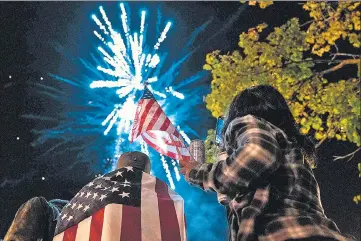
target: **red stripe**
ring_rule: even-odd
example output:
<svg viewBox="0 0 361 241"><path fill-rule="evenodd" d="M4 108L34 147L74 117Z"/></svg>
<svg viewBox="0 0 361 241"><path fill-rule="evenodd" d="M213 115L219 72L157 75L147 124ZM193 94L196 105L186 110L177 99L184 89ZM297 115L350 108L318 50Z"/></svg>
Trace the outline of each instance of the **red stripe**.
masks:
<svg viewBox="0 0 361 241"><path fill-rule="evenodd" d="M71 227L66 230L65 230L63 238L63 241L75 241L76 237L76 236L78 225L75 225Z"/></svg>
<svg viewBox="0 0 361 241"><path fill-rule="evenodd" d="M146 130L144 131L151 130L152 130L152 129L160 117L160 116L163 112L163 110L159 107L161 106L159 106L153 116L152 119L149 124Z"/></svg>
<svg viewBox="0 0 361 241"><path fill-rule="evenodd" d="M149 110L150 110L154 103L159 104L157 103L153 100L148 100L148 103L145 104L144 111L143 111L141 116L139 116L140 121L138 127L138 135L142 133L143 132L142 130L147 128L146 126L144 129L144 123L147 118ZM144 104L143 105L144 107Z"/></svg>
<svg viewBox="0 0 361 241"><path fill-rule="evenodd" d="M189 160L190 160L190 158L189 154L181 154L181 156L178 155L178 153L173 152L168 149L168 148L165 150L158 145L158 143L157 143L152 142L157 140L156 139L156 135L153 133L149 132L145 133L156 140L147 139L149 138L145 135L142 135L143 139L147 144L153 148L158 152L162 154L170 157L170 158L179 160L181 158L186 161Z"/></svg>
<svg viewBox="0 0 361 241"><path fill-rule="evenodd" d="M138 207L129 206L123 205L122 217L121 236L120 240L123 241L141 241L142 237L141 222L141 209Z"/></svg>
<svg viewBox="0 0 361 241"><path fill-rule="evenodd" d="M180 138L180 134L177 130L176 128L173 134L174 135L178 138Z"/></svg>
<svg viewBox="0 0 361 241"><path fill-rule="evenodd" d="M147 144L153 148L158 152L164 155L171 157L173 159L177 159L177 157L176 153L173 153L173 152L162 149L161 147L154 143L146 137L147 136L142 135L143 139Z"/></svg>
<svg viewBox="0 0 361 241"><path fill-rule="evenodd" d="M88 238L92 241L101 241L102 231L103 227L104 213L104 208L101 209L93 214L92 216L90 230L90 238Z"/></svg>
<svg viewBox="0 0 361 241"><path fill-rule="evenodd" d="M183 147L185 147L184 146L183 142L176 137L173 138L173 141L171 138L167 138L164 136L163 135L158 139L157 138L159 134L156 133L158 132L152 132L148 131L147 134L152 137L152 138L157 140L161 140L162 142L163 143L170 146ZM166 133L169 135L172 135L168 133Z"/></svg>
<svg viewBox="0 0 361 241"><path fill-rule="evenodd" d="M167 116L164 122L160 128L159 130L164 131L166 131L167 130L169 125L171 125L171 123L168 117Z"/></svg>
<svg viewBox="0 0 361 241"><path fill-rule="evenodd" d="M160 219L162 241L180 241L181 239L178 221L176 212L173 200L170 197L168 191L168 186L163 182L158 179L157 178L156 183L155 190L157 194Z"/></svg>

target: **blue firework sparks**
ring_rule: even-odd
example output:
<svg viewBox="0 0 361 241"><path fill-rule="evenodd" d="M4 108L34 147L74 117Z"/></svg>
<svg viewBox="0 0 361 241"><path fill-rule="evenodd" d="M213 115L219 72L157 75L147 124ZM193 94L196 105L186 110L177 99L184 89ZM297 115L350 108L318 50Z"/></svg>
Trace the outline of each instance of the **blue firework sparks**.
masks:
<svg viewBox="0 0 361 241"><path fill-rule="evenodd" d="M200 123L205 122L205 117L210 115L205 108L198 108L209 87L203 83L206 72L201 71L185 79L179 77L181 69L197 49L189 50L197 36L209 25L209 21L196 29L183 49L176 51L181 54L175 59L169 59L167 52L169 48L166 37L175 34L172 22L161 22L158 11L157 27L159 31L159 37L149 30L146 11L142 11L139 16L140 22L137 29L133 32L126 10L126 5L120 4L120 24L112 23L108 18L103 8L99 8L97 15L92 15L92 20L95 27L94 38L99 46L95 52L90 54L91 58L75 58L75 64L79 72L79 76L66 78L58 75L51 75L56 82L48 82L44 84L36 83L36 88L40 95L53 100L60 106L58 111L47 110L48 115L27 115L26 117L42 122L47 122L46 127L36 132L38 137L34 144L45 147L46 151L43 155L53 158L58 155L67 156L71 152L77 155L75 160L63 170L58 171L56 175L65 175L78 163L85 162L91 165L92 171L96 173L105 173L112 168L119 154L125 151L139 149L151 156L153 173L162 179L167 179L170 186L175 189L185 198L187 218L189 225L189 240L198 240L197 231L200 223L206 228L214 230L208 234L207 240L218 240L222 232L218 221L214 221L219 225L214 229L214 222L207 220L208 207L215 204L214 197L202 193L196 189L190 189L179 174L177 162L148 149L145 143L140 140L130 147L128 140L129 131L133 120L137 102L146 82L169 118L176 125L186 142L190 141L187 135L194 137L200 137L199 132L193 129ZM64 48L59 48L64 55L69 55ZM103 163L110 163L109 167L104 167ZM121 26L120 31L116 30L117 25ZM199 202L203 202L202 207L197 206ZM192 216L196 211L198 215ZM215 216L221 216L221 212Z"/></svg>
<svg viewBox="0 0 361 241"><path fill-rule="evenodd" d="M166 94L156 90L152 89L151 84L158 81L158 76L154 74L154 69L161 67L160 62L159 47L166 38L172 23L168 21L153 47L148 46L146 41L146 11L142 11L139 32L135 32L131 33L128 17L124 4L120 3L121 13L121 20L123 29L122 33L115 31L104 10L103 7L98 7L102 17L101 21L96 15L92 15L92 18L102 32L94 31L95 36L103 43L106 48L98 47L98 48L109 67L98 66L97 69L113 79L114 80L99 80L93 81L90 85L91 88L117 88L116 92L121 100L121 104L115 104L113 110L101 124L107 127L103 133L107 135L113 126L117 125L117 134L129 133L131 124L134 117L136 106L135 100L136 92L143 90L145 83L159 98L167 98ZM180 99L184 99L184 95L174 90L171 86L167 86L165 91Z"/></svg>
<svg viewBox="0 0 361 241"><path fill-rule="evenodd" d="M103 43L104 49L101 45L98 49L108 67L97 66L98 70L112 79L110 80L95 80L90 84L90 88L105 88L116 89L116 94L118 95L120 103L114 104L114 108L101 124L106 127L103 135L107 135L114 126L116 126L118 138L115 147L115 157L119 156L121 151L120 145L124 142L123 135L127 134L129 139L130 129L135 116L136 106L136 97L139 91L143 91L146 84L153 93L162 99L166 99L168 93L178 99L184 99L184 94L174 90L172 86L167 86L164 88L165 92L158 91L152 88L152 84L158 81L158 76L154 73L161 68L159 48L166 38L172 24L169 20L166 24L155 44L151 48L146 41L146 11L142 11L139 32L131 32L130 26L127 13L124 4L120 3L121 12L122 32L118 32L114 30L102 6L98 8L102 17L101 21L94 13L91 17L102 32L94 31L94 35ZM171 188L175 188L174 182L170 171L168 165L163 156L161 156L162 163ZM140 140L141 148L143 152L148 153L147 145ZM176 178L179 182L180 176L177 167L173 164ZM189 139L184 132L180 130L187 141Z"/></svg>
<svg viewBox="0 0 361 241"><path fill-rule="evenodd" d="M198 137L198 133L191 128L191 124L197 121L191 114L189 109L202 103L202 95L207 90L207 86L203 85L196 89L186 88L191 84L201 81L206 74L202 71L182 81L175 81L179 75L180 69L192 54L185 49L192 44L196 36L205 29L209 22L199 27L181 52L185 54L171 63L167 69L163 67L167 54L162 46L171 30L172 25L170 21L162 23L158 14L157 26L160 30L153 44L147 30L147 11L140 11L140 26L134 32L131 28L125 5L121 2L120 9L121 31L116 31L108 17L103 7L99 7L100 18L95 13L91 17L97 28L93 32L99 45L97 49L98 58L91 53L92 58L88 60L82 58L78 59L80 63L79 69L85 69L81 77L68 79L57 75L50 75L70 91L64 91L54 88L52 84L44 84L36 83L37 89L41 94L51 98L65 107L58 114L60 118L45 116L27 115L28 118L44 121L55 121L57 125L35 132L40 136L34 143L38 145L43 145L52 140L57 140L56 144L50 146L44 154L64 154L64 150L78 152L77 162L91 158L113 163L122 152L129 149L128 139L138 100L142 93L145 82L156 97L158 101L170 119L178 128L184 139L189 142L188 134ZM163 169L171 186L175 188L172 176L178 181L180 180L176 162L158 155L158 159L162 160ZM142 140L138 140L138 147L133 145L132 149L139 148L144 152L149 153L148 148ZM97 171L105 172L110 169L98 167ZM201 120L203 113L199 113L199 117ZM100 132L105 136L100 139ZM82 144L74 145L77 141ZM84 143L84 139L91 139ZM105 150L99 151L102 146Z"/></svg>

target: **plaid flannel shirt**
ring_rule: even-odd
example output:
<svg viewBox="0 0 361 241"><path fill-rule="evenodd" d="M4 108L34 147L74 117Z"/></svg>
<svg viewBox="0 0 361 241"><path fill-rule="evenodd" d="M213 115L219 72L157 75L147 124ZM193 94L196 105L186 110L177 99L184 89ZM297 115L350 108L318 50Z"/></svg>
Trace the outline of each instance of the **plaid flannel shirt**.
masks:
<svg viewBox="0 0 361 241"><path fill-rule="evenodd" d="M340 241L351 240L340 233L335 223L326 217L320 199L319 187L310 167L304 161L304 156L300 149L296 147L295 142L288 140L286 134L281 130L267 121L248 115L232 121L227 129L224 139L225 146L228 156L226 160L220 160L213 164L203 164L191 170L189 174L189 181L205 190L215 191L223 200L222 204L228 204L229 240L236 241L248 241L252 240L269 241L281 241L289 239L305 238L315 236L330 237Z"/></svg>

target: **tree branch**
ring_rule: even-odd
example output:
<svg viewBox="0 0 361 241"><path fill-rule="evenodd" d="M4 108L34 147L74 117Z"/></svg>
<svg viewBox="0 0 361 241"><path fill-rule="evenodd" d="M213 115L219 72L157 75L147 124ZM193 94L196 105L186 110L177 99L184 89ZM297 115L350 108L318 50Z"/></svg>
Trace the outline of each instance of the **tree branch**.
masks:
<svg viewBox="0 0 361 241"><path fill-rule="evenodd" d="M326 140L328 139L328 134L330 133L331 129L332 128L329 128L326 133L325 137L318 142L315 146L315 149L319 148L322 143Z"/></svg>
<svg viewBox="0 0 361 241"><path fill-rule="evenodd" d="M318 74L321 76L322 76L329 73L333 72L339 69L340 69L346 65L360 64L358 63L360 63L360 59L345 59L347 60L342 60L339 64L329 69L323 71Z"/></svg>
<svg viewBox="0 0 361 241"><path fill-rule="evenodd" d="M355 59L355 58L359 58L361 56L356 54L342 53L330 53L331 56L346 56L351 57Z"/></svg>
<svg viewBox="0 0 361 241"><path fill-rule="evenodd" d="M333 156L334 160L334 161L339 160L341 160L349 157L350 158L346 161L350 161L354 156L357 152L361 150L361 147L358 148L354 151L346 155L342 156Z"/></svg>
<svg viewBox="0 0 361 241"><path fill-rule="evenodd" d="M312 20L310 20L300 25L300 29L301 28L308 25L309 24L313 23L314 22L313 18Z"/></svg>
<svg viewBox="0 0 361 241"><path fill-rule="evenodd" d="M333 60L321 59L307 59L299 61L294 61L289 59L284 56L283 58L289 61L284 62L285 66L286 65L294 63L297 63L312 62L316 64L319 63L331 63L329 64L336 63L340 63L344 60L335 60L331 59Z"/></svg>
<svg viewBox="0 0 361 241"><path fill-rule="evenodd" d="M318 149L323 142L327 139L329 138L326 137L322 139L315 145L315 149Z"/></svg>

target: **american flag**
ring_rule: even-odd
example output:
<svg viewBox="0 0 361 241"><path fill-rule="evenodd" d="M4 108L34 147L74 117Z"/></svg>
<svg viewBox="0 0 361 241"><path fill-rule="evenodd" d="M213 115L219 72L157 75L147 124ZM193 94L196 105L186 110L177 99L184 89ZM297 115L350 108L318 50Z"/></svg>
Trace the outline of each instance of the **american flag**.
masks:
<svg viewBox="0 0 361 241"><path fill-rule="evenodd" d="M76 195L62 211L58 220L53 241L170 241L186 241L186 235L184 211L184 200L172 190L165 183L153 176L143 172L139 169L131 166L119 169L94 180L81 189Z"/></svg>
<svg viewBox="0 0 361 241"><path fill-rule="evenodd" d="M131 142L133 142L140 134L144 141L153 148L162 154L178 160L190 160L190 154L181 137L180 134L166 115L147 87L145 87L144 93L138 104L135 119L133 125L131 137Z"/></svg>

